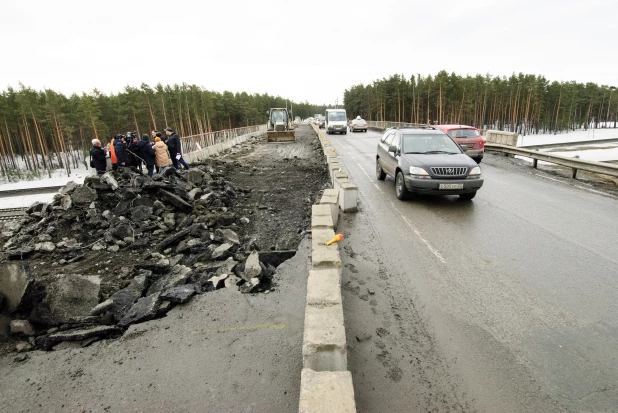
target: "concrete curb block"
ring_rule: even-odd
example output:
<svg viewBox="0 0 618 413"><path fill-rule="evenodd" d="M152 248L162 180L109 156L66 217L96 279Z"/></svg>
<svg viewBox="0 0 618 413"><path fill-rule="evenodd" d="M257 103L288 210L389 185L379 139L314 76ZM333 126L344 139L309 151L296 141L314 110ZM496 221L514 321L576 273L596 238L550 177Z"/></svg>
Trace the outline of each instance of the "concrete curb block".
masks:
<svg viewBox="0 0 618 413"><path fill-rule="evenodd" d="M310 369L303 369L301 373L301 381L299 407L299 413L351 413L356 412L352 379L351 373L347 371L335 372L316 372Z"/></svg>
<svg viewBox="0 0 618 413"><path fill-rule="evenodd" d="M334 229L334 225L331 212L331 209L329 205L313 205L312 208L311 226L312 230L321 229Z"/></svg>
<svg viewBox="0 0 618 413"><path fill-rule="evenodd" d="M333 224L333 229L336 229L338 220L338 192L334 189L326 189L323 194L320 200L320 205L327 205L330 207Z"/></svg>
<svg viewBox="0 0 618 413"><path fill-rule="evenodd" d="M321 308L329 306L342 305L341 284L341 269L324 269L322 270L310 270L307 285L307 306Z"/></svg>
<svg viewBox="0 0 618 413"><path fill-rule="evenodd" d="M335 234L333 229L317 229L312 231L312 269L317 269L342 268L342 262L340 257L337 242L328 246L325 244L334 237Z"/></svg>
<svg viewBox="0 0 618 413"><path fill-rule="evenodd" d="M347 348L341 289L341 279L342 263L338 244L325 245L334 237L338 219L339 209L346 212L356 208L357 189L347 178L339 161L338 156L329 142L317 128L313 127L322 145L332 185L337 187L325 190L318 205L313 205L311 222L312 234L312 265L307 281L307 291L303 340L303 365L299 405L299 412L307 413L338 412L356 412L352 375L347 369Z"/></svg>

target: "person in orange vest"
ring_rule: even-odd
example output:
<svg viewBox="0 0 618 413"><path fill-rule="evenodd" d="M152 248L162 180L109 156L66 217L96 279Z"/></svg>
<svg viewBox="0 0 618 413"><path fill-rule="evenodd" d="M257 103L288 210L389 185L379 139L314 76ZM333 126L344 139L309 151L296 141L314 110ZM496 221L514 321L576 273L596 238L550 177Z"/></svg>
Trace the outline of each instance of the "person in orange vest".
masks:
<svg viewBox="0 0 618 413"><path fill-rule="evenodd" d="M112 138L109 151L110 151L110 156L112 165L112 169L115 171L118 169L117 160L114 147L115 139L116 138L119 136L117 134L115 138Z"/></svg>

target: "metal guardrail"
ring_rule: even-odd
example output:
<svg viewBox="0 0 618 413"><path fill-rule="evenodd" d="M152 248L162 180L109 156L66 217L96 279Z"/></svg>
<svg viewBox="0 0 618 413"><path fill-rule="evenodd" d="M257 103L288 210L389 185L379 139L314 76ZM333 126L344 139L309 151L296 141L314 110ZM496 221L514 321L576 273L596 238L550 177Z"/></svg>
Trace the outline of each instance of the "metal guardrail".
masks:
<svg viewBox="0 0 618 413"><path fill-rule="evenodd" d="M25 215L25 211L28 207L20 207L16 208L10 208L0 209L0 221L15 219Z"/></svg>
<svg viewBox="0 0 618 413"><path fill-rule="evenodd" d="M241 136L253 133L266 133L267 124L257 125L232 129L218 131L188 136L180 138L182 146L183 153L188 153L221 143L234 139Z"/></svg>
<svg viewBox="0 0 618 413"><path fill-rule="evenodd" d="M522 148L496 144L486 143L485 150L497 151L508 154L523 156L533 159L533 167L536 168L539 160L567 167L574 169L571 177L576 178L577 170L583 170L591 172L603 174L615 177L618 177L618 165L611 164L568 157Z"/></svg>
<svg viewBox="0 0 618 413"><path fill-rule="evenodd" d="M49 193L53 193L64 187L64 184L59 186L36 187L32 188L22 188L18 189L4 190L0 191L0 198L15 197L15 196L32 195Z"/></svg>

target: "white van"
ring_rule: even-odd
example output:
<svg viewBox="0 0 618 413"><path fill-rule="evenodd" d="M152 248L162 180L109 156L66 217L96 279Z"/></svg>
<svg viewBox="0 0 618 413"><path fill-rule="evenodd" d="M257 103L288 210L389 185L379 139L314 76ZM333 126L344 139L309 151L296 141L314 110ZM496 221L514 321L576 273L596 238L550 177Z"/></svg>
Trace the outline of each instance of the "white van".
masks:
<svg viewBox="0 0 618 413"><path fill-rule="evenodd" d="M326 117L326 121L325 128L328 134L335 133L347 134L347 117L345 109L327 109L325 117Z"/></svg>

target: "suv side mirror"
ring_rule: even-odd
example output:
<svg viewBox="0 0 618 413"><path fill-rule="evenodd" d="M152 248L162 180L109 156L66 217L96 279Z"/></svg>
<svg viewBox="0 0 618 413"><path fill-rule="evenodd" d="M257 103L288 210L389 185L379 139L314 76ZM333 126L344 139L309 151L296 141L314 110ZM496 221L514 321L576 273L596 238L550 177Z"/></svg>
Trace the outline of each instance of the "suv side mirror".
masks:
<svg viewBox="0 0 618 413"><path fill-rule="evenodd" d="M469 151L468 150L468 146L464 144L459 146L461 147L461 149L465 152Z"/></svg>
<svg viewBox="0 0 618 413"><path fill-rule="evenodd" d="M390 145L388 149L388 153L389 152L397 153L398 151L397 147L393 145Z"/></svg>

